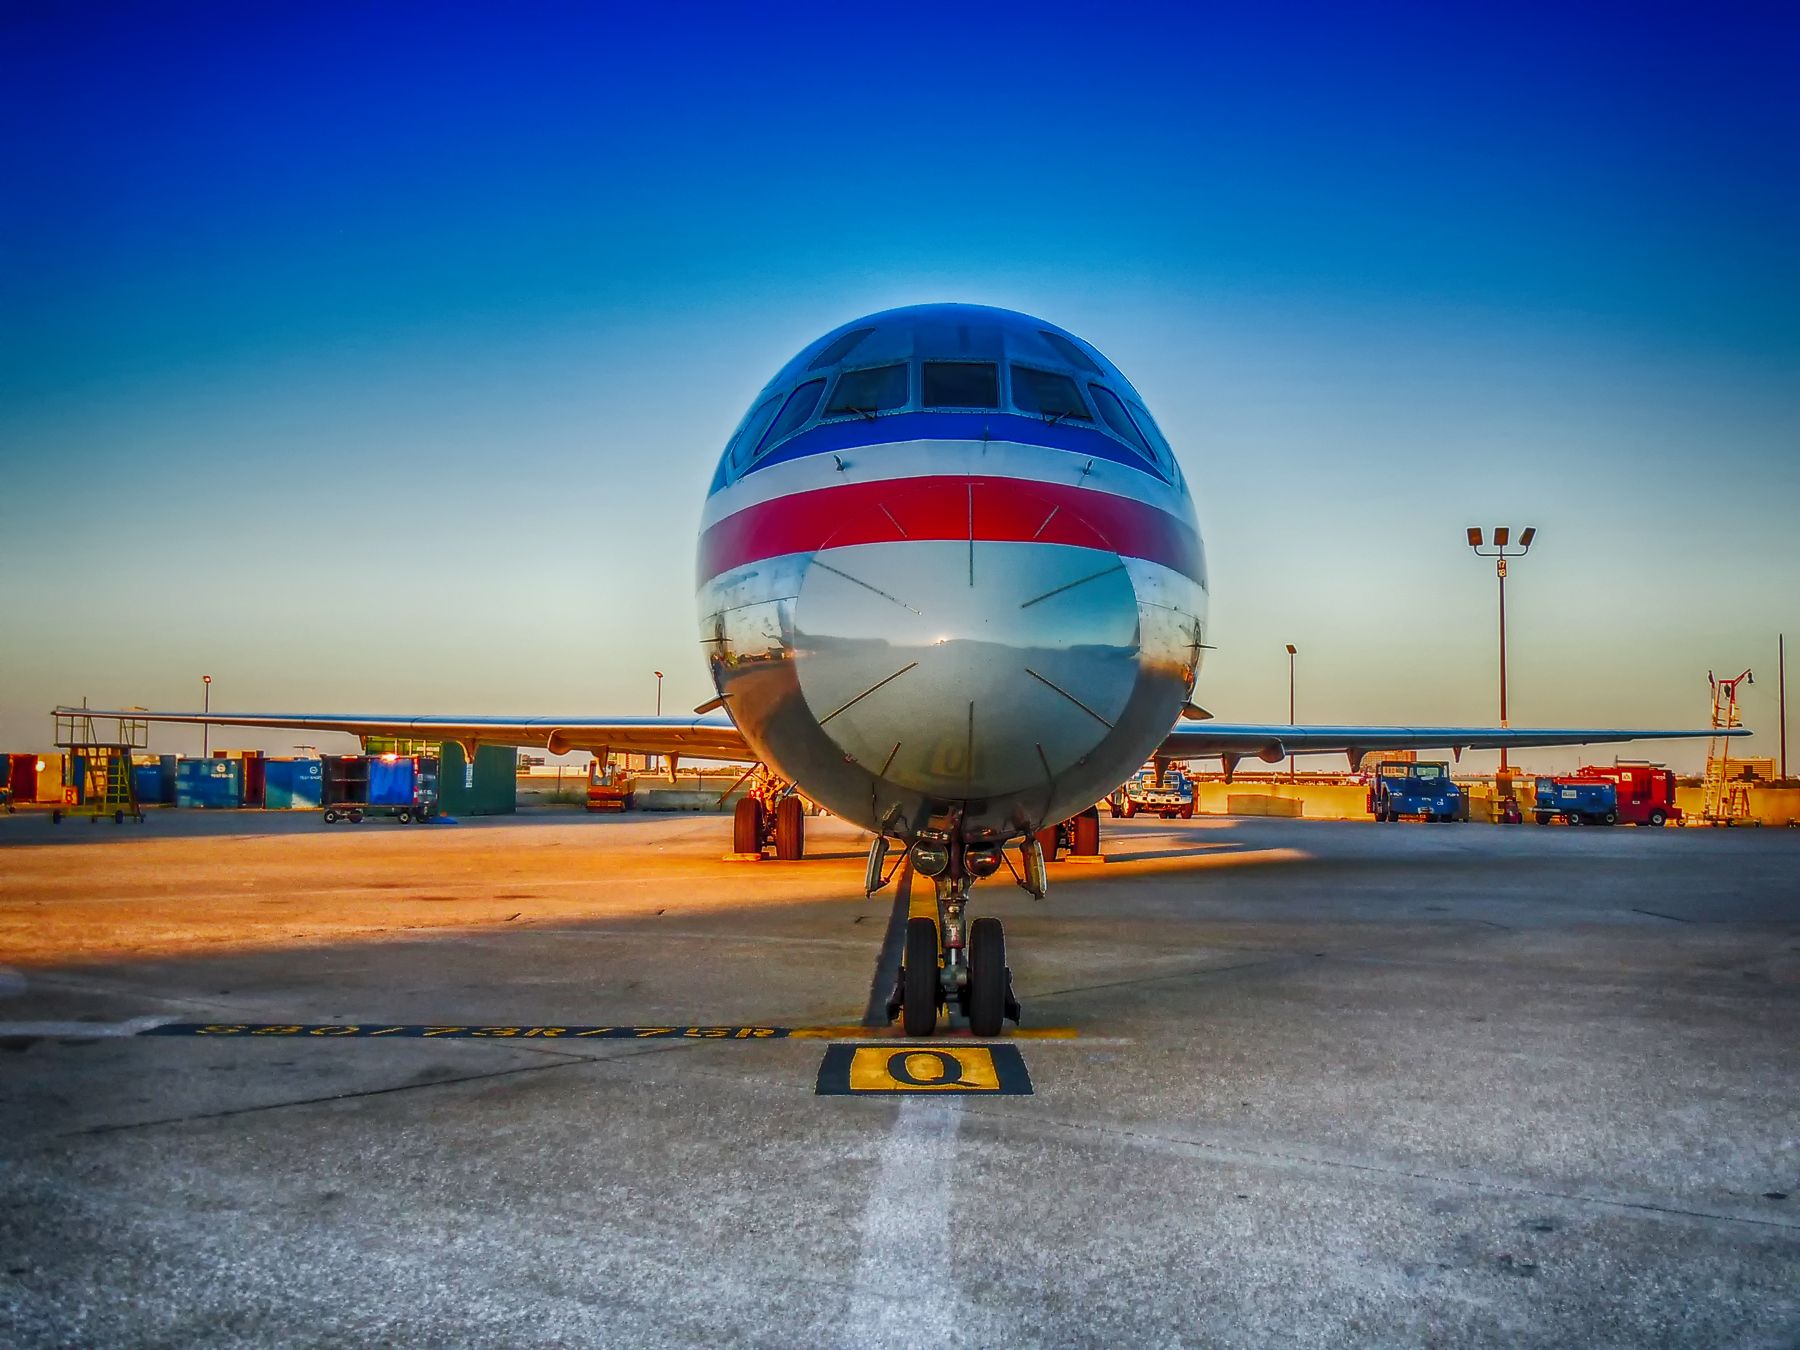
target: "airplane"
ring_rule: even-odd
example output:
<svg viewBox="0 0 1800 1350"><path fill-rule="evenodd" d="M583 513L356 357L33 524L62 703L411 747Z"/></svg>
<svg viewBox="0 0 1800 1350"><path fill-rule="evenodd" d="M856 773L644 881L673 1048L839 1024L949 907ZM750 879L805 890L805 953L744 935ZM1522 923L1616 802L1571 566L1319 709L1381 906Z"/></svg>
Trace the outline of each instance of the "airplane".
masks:
<svg viewBox="0 0 1800 1350"><path fill-rule="evenodd" d="M1273 763L1294 754L1345 753L1352 767L1373 750L1525 748L1708 736L1712 731L1225 724L1191 702L1206 650L1209 580L1193 497L1181 466L1137 390L1098 349L1059 326L1007 309L931 303L884 311L839 326L804 347L759 393L726 444L706 497L696 560L700 635L717 697L687 715L663 717L487 717L57 711L66 714L459 742L469 762L483 743L745 762L750 789L735 809L734 848L744 854L804 855L804 797L873 833L864 891L877 892L904 861L934 884L939 915L908 921L901 972L887 1009L911 1037L931 1036L944 1008L960 1009L974 1036L993 1037L1019 1018L999 920L965 915L972 884L999 871L1016 844L1020 885L1041 897L1059 840L1079 855L1099 853L1098 802L1146 763L1219 756L1227 776L1247 757Z"/></svg>

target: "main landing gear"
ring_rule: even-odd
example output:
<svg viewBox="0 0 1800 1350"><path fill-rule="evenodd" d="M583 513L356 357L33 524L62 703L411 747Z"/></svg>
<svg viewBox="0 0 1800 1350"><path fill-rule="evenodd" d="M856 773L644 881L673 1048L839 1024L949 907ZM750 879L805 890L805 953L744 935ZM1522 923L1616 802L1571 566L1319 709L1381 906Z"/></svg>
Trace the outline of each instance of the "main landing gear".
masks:
<svg viewBox="0 0 1800 1350"><path fill-rule="evenodd" d="M927 1037L935 1031L941 1009L954 1006L968 1022L972 1034L983 1039L1000 1035L1005 1020L1020 1022L1022 1012L1012 990L1002 923L988 915L966 923L964 910L974 880L992 875L1003 864L1002 845L966 845L956 840L922 839L912 847L914 870L933 881L937 894L938 918L912 917L907 923L902 967L886 1008L890 1019L899 1016L907 1037ZM1024 843L1026 889L1043 894L1043 860L1035 837Z"/></svg>
<svg viewBox="0 0 1800 1350"><path fill-rule="evenodd" d="M1094 806L1054 826L1047 826L1038 832L1037 836L1046 861L1054 861L1059 853L1079 857L1098 857L1100 853L1100 821L1098 807Z"/></svg>
<svg viewBox="0 0 1800 1350"><path fill-rule="evenodd" d="M784 861L800 860L804 855L805 811L803 799L794 794L790 785L758 771L752 780L749 791L734 807L733 852L739 854L763 854L772 852L776 859Z"/></svg>

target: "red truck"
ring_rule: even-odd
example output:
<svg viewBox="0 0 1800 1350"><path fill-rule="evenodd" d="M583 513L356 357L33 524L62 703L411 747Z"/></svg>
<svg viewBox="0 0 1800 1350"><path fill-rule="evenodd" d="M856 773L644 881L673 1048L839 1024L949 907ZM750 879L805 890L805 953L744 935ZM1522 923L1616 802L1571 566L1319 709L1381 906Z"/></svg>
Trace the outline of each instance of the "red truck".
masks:
<svg viewBox="0 0 1800 1350"><path fill-rule="evenodd" d="M1675 803L1675 776L1672 771L1651 764L1625 763L1626 764L1582 766L1571 778L1579 781L1610 782L1615 785L1617 797L1617 816L1619 822L1655 827L1680 823L1684 813Z"/></svg>

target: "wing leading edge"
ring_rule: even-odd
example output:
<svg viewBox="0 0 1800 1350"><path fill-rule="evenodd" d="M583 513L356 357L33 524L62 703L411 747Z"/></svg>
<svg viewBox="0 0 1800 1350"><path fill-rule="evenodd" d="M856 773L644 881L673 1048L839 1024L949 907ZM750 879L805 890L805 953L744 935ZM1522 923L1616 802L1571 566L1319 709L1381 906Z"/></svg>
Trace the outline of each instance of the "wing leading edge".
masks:
<svg viewBox="0 0 1800 1350"><path fill-rule="evenodd" d="M58 708L55 715L177 724L251 727L459 743L466 749L484 744L538 748L557 754L578 750L657 754L746 762L755 759L739 729L723 714L598 719L580 718L441 716L398 717L357 714L204 713Z"/></svg>
<svg viewBox="0 0 1800 1350"><path fill-rule="evenodd" d="M1561 728L1431 727L1208 724L1199 727L1178 726L1157 750L1157 757L1171 760L1220 756L1229 772L1241 759L1260 758L1272 764L1292 754L1345 753L1353 766L1368 752L1390 750L1448 749L1459 755L1464 750L1533 748L1699 738L1715 735L1748 736L1748 731Z"/></svg>

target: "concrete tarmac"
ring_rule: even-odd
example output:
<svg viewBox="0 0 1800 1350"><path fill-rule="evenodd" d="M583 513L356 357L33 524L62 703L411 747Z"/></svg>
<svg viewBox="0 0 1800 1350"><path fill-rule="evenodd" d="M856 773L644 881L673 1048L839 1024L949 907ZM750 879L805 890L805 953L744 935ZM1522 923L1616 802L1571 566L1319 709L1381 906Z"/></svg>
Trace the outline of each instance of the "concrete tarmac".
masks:
<svg viewBox="0 0 1800 1350"><path fill-rule="evenodd" d="M431 1344L484 1345L1800 1345L1800 832L1596 829L1230 820L1105 822L1107 865L1057 864L1041 904L1000 878L977 889L978 910L1003 917L1026 1029L1072 1028L1068 1039L1017 1039L1033 1095L814 1095L827 1040L686 1037L688 1027L854 1027L865 1015L896 920L894 891L860 897L862 838L832 821L811 821L806 863L726 863L728 820L535 814L448 826L323 826L311 815L157 813L143 826L0 818L0 1342L8 1345ZM391 1025L516 1030L612 1025L670 1029L645 1038L369 1035ZM164 1023L301 1028L297 1034L143 1035Z"/></svg>

